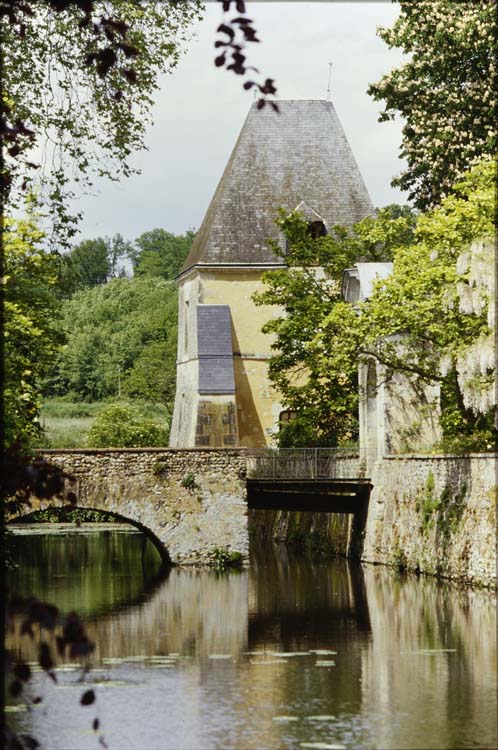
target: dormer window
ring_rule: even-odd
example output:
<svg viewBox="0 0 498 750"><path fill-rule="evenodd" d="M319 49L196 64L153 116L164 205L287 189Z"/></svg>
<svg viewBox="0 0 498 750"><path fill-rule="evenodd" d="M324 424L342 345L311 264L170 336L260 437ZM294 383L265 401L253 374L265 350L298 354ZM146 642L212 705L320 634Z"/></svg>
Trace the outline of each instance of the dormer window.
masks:
<svg viewBox="0 0 498 750"><path fill-rule="evenodd" d="M316 240L320 237L326 236L327 232L326 228L322 220L318 220L308 222L308 231L312 238Z"/></svg>
<svg viewBox="0 0 498 750"><path fill-rule="evenodd" d="M304 201L301 201L294 210L300 213L307 223L307 229L310 236L315 240L327 235L327 228L321 216ZM290 251L290 247L286 238L285 240L285 255L288 255Z"/></svg>

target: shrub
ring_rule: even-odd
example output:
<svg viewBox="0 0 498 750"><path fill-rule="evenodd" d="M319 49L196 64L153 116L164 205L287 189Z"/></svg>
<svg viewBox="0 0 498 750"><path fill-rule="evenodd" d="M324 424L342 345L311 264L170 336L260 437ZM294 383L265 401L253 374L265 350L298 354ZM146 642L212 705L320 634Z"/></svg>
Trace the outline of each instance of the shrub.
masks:
<svg viewBox="0 0 498 750"><path fill-rule="evenodd" d="M211 551L212 565L218 570L225 570L228 568L236 568L241 566L243 561L242 554L237 551L232 551L225 547L216 547Z"/></svg>
<svg viewBox="0 0 498 750"><path fill-rule="evenodd" d="M168 444L168 429L151 420L143 418L137 410L132 407L113 404L106 407L98 414L88 434L87 443L89 447L99 448L116 447L162 447Z"/></svg>
<svg viewBox="0 0 498 750"><path fill-rule="evenodd" d="M199 485L197 484L195 475L191 471L183 478L181 482L181 486L192 491L196 489L200 489Z"/></svg>

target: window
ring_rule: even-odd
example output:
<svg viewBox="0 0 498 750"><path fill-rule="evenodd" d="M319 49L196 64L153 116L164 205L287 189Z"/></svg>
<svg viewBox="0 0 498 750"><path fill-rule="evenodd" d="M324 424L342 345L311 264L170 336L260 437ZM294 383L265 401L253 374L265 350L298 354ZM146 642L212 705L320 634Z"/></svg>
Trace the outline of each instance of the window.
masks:
<svg viewBox="0 0 498 750"><path fill-rule="evenodd" d="M189 316L189 301L185 299L184 318L184 356L187 357L188 355L188 340Z"/></svg>
<svg viewBox="0 0 498 750"><path fill-rule="evenodd" d="M279 413L279 424L281 428L287 423L291 421L297 417L297 411L293 410L285 410Z"/></svg>

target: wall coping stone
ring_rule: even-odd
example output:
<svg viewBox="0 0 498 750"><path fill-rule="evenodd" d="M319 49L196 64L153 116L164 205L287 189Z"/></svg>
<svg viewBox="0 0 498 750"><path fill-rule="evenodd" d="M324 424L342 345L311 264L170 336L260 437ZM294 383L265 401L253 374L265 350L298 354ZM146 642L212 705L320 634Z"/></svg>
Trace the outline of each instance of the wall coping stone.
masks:
<svg viewBox="0 0 498 750"><path fill-rule="evenodd" d="M498 460L498 452L487 452L485 453L476 453L428 454L388 454L383 456L383 460L389 460L393 461L398 460L442 460L465 459L486 459L493 458Z"/></svg>
<svg viewBox="0 0 498 750"><path fill-rule="evenodd" d="M172 448L168 447L162 448L155 447L135 448L124 447L122 448L46 448L35 449L35 455L54 454L83 454L88 455L97 454L120 453L140 454L155 453L170 453L174 454L189 453L220 453L224 455L245 455L248 449L244 447L238 448L215 448L211 447L199 448Z"/></svg>

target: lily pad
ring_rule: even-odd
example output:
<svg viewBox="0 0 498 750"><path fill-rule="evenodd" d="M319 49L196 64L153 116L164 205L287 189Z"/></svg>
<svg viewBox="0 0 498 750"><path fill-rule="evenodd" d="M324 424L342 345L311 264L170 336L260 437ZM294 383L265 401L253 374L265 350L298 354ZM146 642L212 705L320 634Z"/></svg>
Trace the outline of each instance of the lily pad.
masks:
<svg viewBox="0 0 498 750"><path fill-rule="evenodd" d="M313 653L317 655L337 655L338 652L333 650L323 649L313 649L315 650L310 650L310 653Z"/></svg>
<svg viewBox="0 0 498 750"><path fill-rule="evenodd" d="M457 649L445 648L440 649L423 649L411 651L407 651L401 652L400 651L401 655L434 655L446 653L455 653Z"/></svg>
<svg viewBox="0 0 498 750"><path fill-rule="evenodd" d="M208 657L209 659L222 660L231 659L233 655L229 654L209 654Z"/></svg>
<svg viewBox="0 0 498 750"><path fill-rule="evenodd" d="M259 660L255 660L251 659L250 662L251 664L260 665L270 665L286 663L286 659L277 659Z"/></svg>
<svg viewBox="0 0 498 750"><path fill-rule="evenodd" d="M315 662L315 666L320 667L332 667L336 665L335 661L331 660L318 660Z"/></svg>
<svg viewBox="0 0 498 750"><path fill-rule="evenodd" d="M127 659L115 657L104 657L102 660L103 663L108 664L122 664Z"/></svg>
<svg viewBox="0 0 498 750"><path fill-rule="evenodd" d="M271 655L280 658L292 657L297 656L309 656L311 652L272 652Z"/></svg>
<svg viewBox="0 0 498 750"><path fill-rule="evenodd" d="M308 721L330 721L335 720L336 717L333 715L314 715L306 717Z"/></svg>
<svg viewBox="0 0 498 750"><path fill-rule="evenodd" d="M134 683L132 683L121 680L96 680L91 683L99 688L120 687L134 687L137 685Z"/></svg>
<svg viewBox="0 0 498 750"><path fill-rule="evenodd" d="M63 665L65 666L61 666L55 667L54 671L59 672L73 672L81 669L83 665Z"/></svg>
<svg viewBox="0 0 498 750"><path fill-rule="evenodd" d="M298 717L292 716L287 716L284 715L280 716L274 716L272 720L276 722L280 722L282 723L298 721Z"/></svg>
<svg viewBox="0 0 498 750"><path fill-rule="evenodd" d="M304 748L312 748L316 750L346 750L344 745L326 743L324 742L304 742L299 745Z"/></svg>
<svg viewBox="0 0 498 750"><path fill-rule="evenodd" d="M137 656L133 656L123 657L122 661L125 662L142 662L152 657L150 657L143 655L135 655Z"/></svg>
<svg viewBox="0 0 498 750"><path fill-rule="evenodd" d="M253 656L265 656L269 653L273 653L272 652L262 651L247 651L243 652L244 655Z"/></svg>
<svg viewBox="0 0 498 750"><path fill-rule="evenodd" d="M149 661L175 661L179 658L177 656L163 655L153 655L145 658Z"/></svg>

